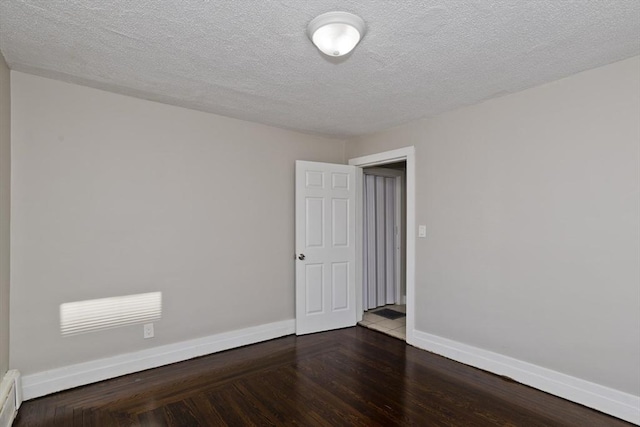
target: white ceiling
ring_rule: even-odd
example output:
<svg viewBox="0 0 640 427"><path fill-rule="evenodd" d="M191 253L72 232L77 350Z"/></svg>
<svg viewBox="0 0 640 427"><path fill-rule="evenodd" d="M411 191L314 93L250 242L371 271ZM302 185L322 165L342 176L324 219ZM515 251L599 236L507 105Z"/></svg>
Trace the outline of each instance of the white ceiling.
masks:
<svg viewBox="0 0 640 427"><path fill-rule="evenodd" d="M640 2L636 0L317 0L172 0L1 0L0 5L0 49L12 69L237 118L303 131L339 137L365 134L533 86L588 69L640 54ZM365 37L349 58L331 59L320 54L306 37L306 24L317 15L332 10L344 10L361 16L369 26Z"/></svg>

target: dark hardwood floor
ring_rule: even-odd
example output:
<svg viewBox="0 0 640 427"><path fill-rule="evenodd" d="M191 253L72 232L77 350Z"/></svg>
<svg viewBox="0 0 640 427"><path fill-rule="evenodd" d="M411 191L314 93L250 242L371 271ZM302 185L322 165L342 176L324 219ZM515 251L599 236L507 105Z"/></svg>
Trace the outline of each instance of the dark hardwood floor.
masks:
<svg viewBox="0 0 640 427"><path fill-rule="evenodd" d="M273 425L382 426L403 425L438 426L629 426L625 422L511 381L406 345L403 341L360 327L298 337L291 336L170 365L66 391L23 403L14 426L218 426Z"/></svg>

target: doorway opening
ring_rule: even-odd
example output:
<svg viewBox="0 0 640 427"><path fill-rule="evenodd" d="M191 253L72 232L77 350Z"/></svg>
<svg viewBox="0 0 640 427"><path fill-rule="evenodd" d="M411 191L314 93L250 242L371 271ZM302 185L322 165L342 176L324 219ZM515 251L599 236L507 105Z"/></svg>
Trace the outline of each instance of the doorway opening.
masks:
<svg viewBox="0 0 640 427"><path fill-rule="evenodd" d="M406 231L406 187L405 183L406 161L402 161L363 168L363 214L362 218L363 226L363 266L362 285L363 317L359 324L363 326L403 340L406 340L406 272L404 260L406 256L405 237Z"/></svg>
<svg viewBox="0 0 640 427"><path fill-rule="evenodd" d="M415 241L414 237L415 219L415 147L404 148L356 158L349 160L349 164L359 167L357 187L361 189L356 206L359 211L356 216L361 219L361 226L357 227L356 261L357 267L356 276L357 319L361 325L403 339L410 344L414 343L415 307ZM375 211L384 210L384 214L373 214L374 222L365 203L379 206ZM395 287L386 285L395 282ZM392 199L394 203L386 203ZM390 240L393 244L387 245ZM394 187L393 191L387 189Z"/></svg>

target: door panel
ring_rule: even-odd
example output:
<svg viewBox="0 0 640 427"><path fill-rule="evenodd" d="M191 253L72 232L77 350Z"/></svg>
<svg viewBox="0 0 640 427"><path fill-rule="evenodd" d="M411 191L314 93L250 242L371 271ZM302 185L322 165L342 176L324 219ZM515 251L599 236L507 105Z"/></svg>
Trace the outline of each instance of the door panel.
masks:
<svg viewBox="0 0 640 427"><path fill-rule="evenodd" d="M356 325L355 288L355 202L356 198L355 179L356 167L344 165L296 161L296 331L297 335L351 326Z"/></svg>
<svg viewBox="0 0 640 427"><path fill-rule="evenodd" d="M375 181L376 177L372 175L365 175L366 187L366 199L365 216L366 220L365 225L367 231L366 236L365 247L366 277L364 281L367 291L367 298L363 299L368 309L377 307L377 291L376 250L376 237Z"/></svg>
<svg viewBox="0 0 640 427"><path fill-rule="evenodd" d="M348 199L338 199L334 198L332 201L332 211L333 237L332 242L334 247L349 247L349 212L350 208Z"/></svg>
<svg viewBox="0 0 640 427"><path fill-rule="evenodd" d="M304 266L305 270L305 280L306 302L305 312L307 315L312 314L323 313L324 311L323 305L324 283L323 271L324 267L322 264L307 264Z"/></svg>
<svg viewBox="0 0 640 427"><path fill-rule="evenodd" d="M375 176L375 189L376 229L376 253L377 295L376 306L384 306L386 302L387 275L386 254L387 245L385 229L386 229L385 207L386 203L385 198L385 177L379 176Z"/></svg>
<svg viewBox="0 0 640 427"><path fill-rule="evenodd" d="M324 247L324 199L318 198L306 197L306 247Z"/></svg>
<svg viewBox="0 0 640 427"><path fill-rule="evenodd" d="M386 197L385 202L385 234L386 245L385 249L386 279L386 304L392 304L396 303L396 290L399 286L399 283L396 283L396 246L395 242L396 222L395 214L396 206L396 197L395 193L396 183L396 178L385 178L385 193Z"/></svg>
<svg viewBox="0 0 640 427"><path fill-rule="evenodd" d="M334 311L341 310L345 310L349 309L349 262L341 262L339 263L332 263L332 295L333 301L332 308Z"/></svg>

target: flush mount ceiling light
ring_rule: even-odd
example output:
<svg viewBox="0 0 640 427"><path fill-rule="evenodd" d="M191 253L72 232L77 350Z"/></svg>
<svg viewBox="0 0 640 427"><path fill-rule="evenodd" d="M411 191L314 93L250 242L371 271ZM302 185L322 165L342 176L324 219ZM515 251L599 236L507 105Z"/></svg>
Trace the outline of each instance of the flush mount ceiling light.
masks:
<svg viewBox="0 0 640 427"><path fill-rule="evenodd" d="M327 55L336 57L344 55L350 52L358 43L364 35L365 31L365 23L360 17L346 12L328 12L314 18L308 25L308 36L320 51Z"/></svg>

